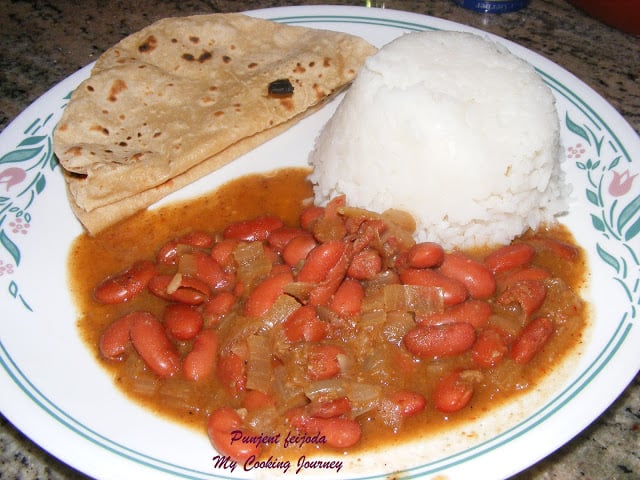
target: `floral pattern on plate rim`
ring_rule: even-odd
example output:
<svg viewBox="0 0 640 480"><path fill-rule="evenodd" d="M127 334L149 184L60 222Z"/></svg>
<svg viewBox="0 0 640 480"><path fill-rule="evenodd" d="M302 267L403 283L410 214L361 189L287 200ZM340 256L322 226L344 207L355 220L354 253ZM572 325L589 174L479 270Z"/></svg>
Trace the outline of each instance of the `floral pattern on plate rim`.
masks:
<svg viewBox="0 0 640 480"><path fill-rule="evenodd" d="M53 151L52 133L55 126L54 113L48 113L47 116L35 118L23 132L24 136L14 149L0 156L0 277L5 285L5 292L27 310L32 311L28 299L28 295L12 277L20 267L23 255L18 237L28 235L35 217L30 211L45 189L48 181L59 165ZM61 110L65 107L70 97L71 91L65 98Z"/></svg>
<svg viewBox="0 0 640 480"><path fill-rule="evenodd" d="M595 209L590 213L591 223L595 231L600 233L601 237L596 244L596 251L599 258L613 270L613 278L621 287L629 303L629 310L624 314L633 319L637 318L640 301L640 251L632 247L631 240L640 237L640 189L634 183L640 184L639 174L631 171L629 167L631 160L624 151L619 150L616 145L601 132L585 124L581 125L574 123L567 112L566 117L566 126L573 133L579 137L577 142L567 148L567 159L574 161L577 168L585 173L587 184L584 192L587 202Z"/></svg>

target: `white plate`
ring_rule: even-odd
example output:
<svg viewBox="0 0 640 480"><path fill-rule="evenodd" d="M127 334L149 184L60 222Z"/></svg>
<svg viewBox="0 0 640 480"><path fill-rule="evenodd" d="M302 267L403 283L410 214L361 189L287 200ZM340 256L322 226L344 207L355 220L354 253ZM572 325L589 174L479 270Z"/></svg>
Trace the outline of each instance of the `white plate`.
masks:
<svg viewBox="0 0 640 480"><path fill-rule="evenodd" d="M67 205L61 172L52 155L51 133L73 88L90 74L88 66L58 84L26 110L0 135L0 306L0 406L4 415L35 442L77 469L97 478L186 478L190 479L233 478L272 474L281 478L281 471L237 469L233 472L214 466L213 453L206 436L155 416L123 397L81 341L76 330L76 311L66 288L66 262L70 243L82 230ZM403 455L390 452L363 458L358 465L345 465L341 471L315 470L323 478L385 478L391 473L403 478L502 478L523 470L571 439L611 404L640 369L640 319L640 140L630 127L610 105L578 79L551 62L515 44L497 39L536 67L557 98L567 156L566 170L574 191L569 215L563 220L589 254L592 289L586 293L595 308L591 337L569 378L551 388L551 396L538 406L524 406L527 415L488 432L443 455L438 444L416 444ZM343 31L359 35L379 46L406 32L433 29L475 31L462 25L410 13L354 7L289 7L251 12L257 16L293 24ZM170 197L167 201L208 190L241 173L287 165L304 165L316 133L334 110L335 103L234 163ZM296 475L294 464L286 475Z"/></svg>

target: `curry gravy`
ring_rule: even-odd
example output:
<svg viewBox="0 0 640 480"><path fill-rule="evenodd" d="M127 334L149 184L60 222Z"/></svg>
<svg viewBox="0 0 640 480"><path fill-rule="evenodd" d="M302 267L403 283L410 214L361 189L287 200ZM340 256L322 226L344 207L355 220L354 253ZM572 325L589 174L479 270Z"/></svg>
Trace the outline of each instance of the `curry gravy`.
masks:
<svg viewBox="0 0 640 480"><path fill-rule="evenodd" d="M312 198L312 188L306 180L308 169L282 169L267 175L252 175L235 180L200 198L141 213L92 237L84 234L76 239L69 256L69 277L75 301L81 314L78 323L80 335L98 362L106 368L121 391L147 408L205 433L208 413L226 403L237 408L233 398L223 392L217 380L213 379L195 389L192 383L176 377L159 381L133 352L122 362L108 361L101 357L98 346L101 334L112 321L134 310L147 310L161 318L165 302L149 294L120 305L101 305L92 298L92 291L104 278L124 270L134 262L141 259L154 260L156 252L167 241L194 230L219 233L230 223L267 214L276 215L292 226L296 225L304 202ZM506 400L529 390L560 362L581 342L587 319L587 309L578 298L563 291L557 296L549 294L541 310L563 310L563 321L556 321L556 331L548 344L531 362L523 366L507 361L487 371L470 404L465 409L450 415L440 413L430 406L428 399L438 373L469 363L469 355L435 361L410 360L412 373L402 380L402 386L423 392L427 399L427 408L417 415L407 418L398 432L385 431L374 417L362 422L363 436L359 445L350 451L373 448L402 441L423 432L436 433L442 429L478 418ZM534 263L547 269L578 293L585 280L585 260L581 251L576 261L565 261L548 252L538 254ZM573 242L569 232L559 226L536 234ZM289 428L283 422L280 426L283 436ZM469 254L480 257L486 252L476 251ZM178 349L186 353L187 345L178 345Z"/></svg>

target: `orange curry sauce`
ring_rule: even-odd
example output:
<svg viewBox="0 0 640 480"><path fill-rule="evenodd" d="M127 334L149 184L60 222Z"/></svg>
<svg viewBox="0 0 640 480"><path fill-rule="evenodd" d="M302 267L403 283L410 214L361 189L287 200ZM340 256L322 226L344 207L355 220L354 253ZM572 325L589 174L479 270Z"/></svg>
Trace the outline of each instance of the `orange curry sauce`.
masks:
<svg viewBox="0 0 640 480"><path fill-rule="evenodd" d="M94 300L93 290L106 277L125 270L136 261L142 259L154 260L159 249L170 240L195 230L218 234L230 223L267 214L278 216L288 225L296 226L305 201L312 197L312 190L306 179L307 169L283 169L268 175L247 176L236 180L201 198L139 214L92 237L85 234L77 238L69 257L70 280L74 297L80 313L78 327L83 340L99 362L112 374L117 387L133 399L156 412L205 432L209 413L222 406L240 407L241 399L229 393L215 376L203 382L190 382L178 375L162 380L147 368L132 348L120 362L102 358L98 347L101 335L114 320L134 310L146 310L161 319L166 302L146 292L132 300L118 305L102 305ZM357 375L367 382L378 382L387 389L401 388L419 392L426 398L426 408L418 413L403 419L401 423L390 426L374 412L364 413L359 419L362 429L362 439L350 451L379 447L385 443L398 442L424 432L436 432L449 426L476 419L504 401L530 389L581 342L587 320L587 308L574 292L579 292L586 277L584 254L577 248L578 256L570 261L558 257L551 249L538 249L532 264L547 269L556 280L549 285L545 302L536 315L551 313L554 319L554 333L544 349L523 366L508 359L491 368L482 368L471 402L462 410L449 414L434 409L430 398L438 379L446 372L457 368L469 369L472 362L469 353L434 360L413 357L401 343L382 346L372 342L372 361L379 366ZM501 328L519 315L513 308L497 307L492 318ZM571 235L562 227L535 233L539 237L550 237L572 244ZM285 433L292 428L282 417L262 422L274 430L261 434ZM343 349L362 348L362 337L345 343ZM399 353L408 364L402 372L392 359ZM184 355L191 348L189 342L175 342L180 353ZM487 252L468 252L472 257L481 258ZM287 454L274 448L266 453Z"/></svg>

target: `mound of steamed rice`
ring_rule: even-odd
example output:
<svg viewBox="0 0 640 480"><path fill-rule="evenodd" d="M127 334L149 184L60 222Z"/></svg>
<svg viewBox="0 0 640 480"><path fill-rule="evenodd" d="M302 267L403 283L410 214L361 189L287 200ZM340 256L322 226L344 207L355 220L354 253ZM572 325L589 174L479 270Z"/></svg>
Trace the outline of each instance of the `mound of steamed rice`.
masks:
<svg viewBox="0 0 640 480"><path fill-rule="evenodd" d="M320 133L309 159L316 202L321 204L338 195L345 195L349 205L379 212L392 208L411 212L417 223L416 239L439 242L447 248L467 248L485 245L505 244L528 229L553 222L556 216L566 209L566 190L560 165L561 151L558 116L553 95L532 67L503 47L475 34L456 32L421 32L404 35L382 48L366 62L332 117Z"/></svg>

